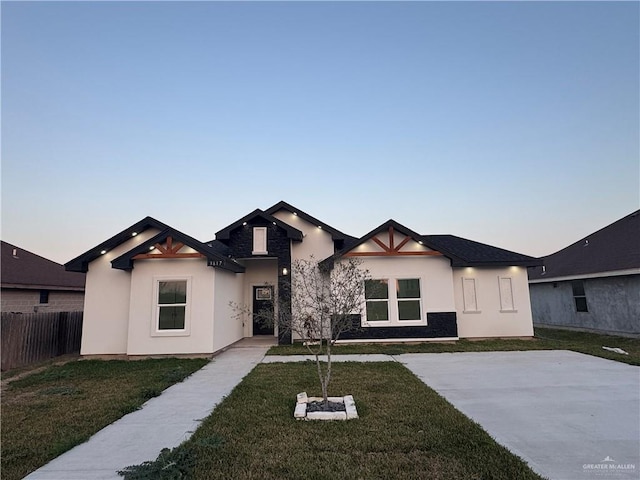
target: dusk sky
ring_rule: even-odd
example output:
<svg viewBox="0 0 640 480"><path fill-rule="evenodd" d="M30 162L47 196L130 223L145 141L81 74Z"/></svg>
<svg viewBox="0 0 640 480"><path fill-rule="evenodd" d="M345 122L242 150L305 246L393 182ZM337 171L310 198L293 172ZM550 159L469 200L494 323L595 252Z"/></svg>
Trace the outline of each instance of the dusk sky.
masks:
<svg viewBox="0 0 640 480"><path fill-rule="evenodd" d="M186 2L2 2L2 239L62 264L148 215L203 241L249 212L284 200L344 232L359 237L391 218L422 234L449 233L533 256L547 255L640 208L640 4L636 2Z"/></svg>

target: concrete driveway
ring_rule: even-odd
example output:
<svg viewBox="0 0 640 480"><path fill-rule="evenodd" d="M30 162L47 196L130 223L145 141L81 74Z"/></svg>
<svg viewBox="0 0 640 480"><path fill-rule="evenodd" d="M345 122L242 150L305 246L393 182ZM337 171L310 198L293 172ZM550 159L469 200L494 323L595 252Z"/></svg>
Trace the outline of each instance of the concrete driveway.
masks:
<svg viewBox="0 0 640 480"><path fill-rule="evenodd" d="M394 356L457 408L482 426L494 439L522 458L539 474L553 480L640 480L640 368L612 361L568 351L528 351L524 352L491 352L420 354L406 354Z"/></svg>

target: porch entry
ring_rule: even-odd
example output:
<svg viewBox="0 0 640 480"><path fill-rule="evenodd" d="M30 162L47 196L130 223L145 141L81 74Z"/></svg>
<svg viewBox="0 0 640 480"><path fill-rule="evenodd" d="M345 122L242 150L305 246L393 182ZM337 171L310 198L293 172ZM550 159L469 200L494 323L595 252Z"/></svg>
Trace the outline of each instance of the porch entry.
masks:
<svg viewBox="0 0 640 480"><path fill-rule="evenodd" d="M266 325L261 321L259 319L257 314L261 311L267 309L272 314L274 310L273 297L273 286L253 286L253 335L274 335L274 325Z"/></svg>

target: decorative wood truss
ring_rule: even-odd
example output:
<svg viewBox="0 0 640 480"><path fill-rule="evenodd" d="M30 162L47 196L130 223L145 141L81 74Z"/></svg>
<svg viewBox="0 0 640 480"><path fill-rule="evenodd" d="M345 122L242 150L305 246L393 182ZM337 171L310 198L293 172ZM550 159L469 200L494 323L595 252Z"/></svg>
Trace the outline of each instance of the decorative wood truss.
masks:
<svg viewBox="0 0 640 480"><path fill-rule="evenodd" d="M343 256L427 256L440 256L443 254L433 250L405 251L401 250L413 237L407 236L397 245L395 246L394 229L391 225L388 230L388 243L386 244L374 235L371 240L377 244L383 251L350 251Z"/></svg>
<svg viewBox="0 0 640 480"><path fill-rule="evenodd" d="M164 245L157 243L153 246L161 253L144 253L138 254L133 257L134 260L141 259L170 258L178 258L182 259L187 258L205 258L205 255L197 252L191 253L178 253L185 246L184 243L178 242L175 245L171 236L166 237L166 244Z"/></svg>

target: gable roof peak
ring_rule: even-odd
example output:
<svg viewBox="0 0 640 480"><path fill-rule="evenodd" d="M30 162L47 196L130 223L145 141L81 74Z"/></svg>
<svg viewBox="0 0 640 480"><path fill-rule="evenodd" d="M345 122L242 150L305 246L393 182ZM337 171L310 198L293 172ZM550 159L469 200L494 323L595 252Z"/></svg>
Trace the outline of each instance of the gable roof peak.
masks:
<svg viewBox="0 0 640 480"><path fill-rule="evenodd" d="M147 215L146 217L118 233L112 237L66 263L64 266L67 271L73 271L87 273L89 263L97 258L105 252L111 250L121 244L140 233L150 228L154 228L159 230L163 230L171 227Z"/></svg>
<svg viewBox="0 0 640 480"><path fill-rule="evenodd" d="M297 241L302 241L303 235L301 231L274 217L271 214L260 209L256 209L235 222L220 230L215 234L216 240L224 242L230 239L231 232L257 219L261 219L266 222L271 223L286 231L288 238Z"/></svg>
<svg viewBox="0 0 640 480"><path fill-rule="evenodd" d="M281 210L285 210L320 228L329 233L334 241L339 241L350 240L356 238L350 236L312 216L292 205L284 201L279 201L279 202L265 210L265 212L272 215Z"/></svg>

